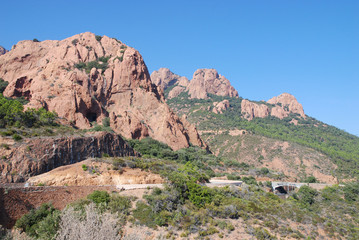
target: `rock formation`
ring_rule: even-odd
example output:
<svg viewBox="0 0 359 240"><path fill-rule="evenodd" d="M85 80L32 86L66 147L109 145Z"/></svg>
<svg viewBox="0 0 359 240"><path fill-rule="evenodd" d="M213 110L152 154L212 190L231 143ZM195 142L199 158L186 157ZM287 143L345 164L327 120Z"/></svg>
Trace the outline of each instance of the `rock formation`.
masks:
<svg viewBox="0 0 359 240"><path fill-rule="evenodd" d="M154 71L151 75L151 79L154 84L160 87L164 90L171 86L175 84L177 84L181 86L187 87L187 86L189 82L187 78L186 77L182 77L178 75L173 73L167 68L161 68L157 71Z"/></svg>
<svg viewBox="0 0 359 240"><path fill-rule="evenodd" d="M100 157L105 153L111 156L135 156L135 153L131 147L118 135L100 132L95 134L86 136L51 138L43 138L29 139L25 144L12 148L5 159L0 159L0 175L1 173L0 183L13 182L23 182L32 176L47 172L57 167L82 161L88 158Z"/></svg>
<svg viewBox="0 0 359 240"><path fill-rule="evenodd" d="M267 103L273 105L269 107L265 104L251 102L247 100L242 100L241 107L241 112L244 118L251 120L256 117L264 118L270 115L282 119L288 117L291 113L300 115L301 117L305 118L304 110L302 106L296 99L292 94L284 93L276 97L274 97L267 101ZM297 124L297 122L293 122L293 124Z"/></svg>
<svg viewBox="0 0 359 240"><path fill-rule="evenodd" d="M285 117L289 116L290 112L291 113L299 114L301 117L305 118L305 116L304 111L302 106L293 95L286 93L284 93L276 97L274 97L267 101L268 102L266 103L278 105L273 108L272 107L271 115L279 118L282 119Z"/></svg>
<svg viewBox="0 0 359 240"><path fill-rule="evenodd" d="M9 51L4 48L5 47L0 46L0 55L2 55L8 52Z"/></svg>
<svg viewBox="0 0 359 240"><path fill-rule="evenodd" d="M263 118L268 116L269 114L269 107L264 104L258 104L244 99L241 103L241 110L243 117L249 120L252 120L253 118L258 117Z"/></svg>
<svg viewBox="0 0 359 240"><path fill-rule="evenodd" d="M160 87L163 91L170 87L175 85L171 91L169 91L167 98L170 99L178 96L181 92L185 91L187 86L188 86L189 82L187 78L183 76L180 76L171 72L168 68L161 68L157 71L154 71L151 75L151 79L154 84Z"/></svg>
<svg viewBox="0 0 359 240"><path fill-rule="evenodd" d="M224 111L228 109L230 105L228 100L224 100L220 102L214 102L213 105L214 106L212 110L212 112L216 113L217 114L222 114L223 112Z"/></svg>
<svg viewBox="0 0 359 240"><path fill-rule="evenodd" d="M175 85L175 87L169 91L168 98L169 99L176 97L181 93L187 90L191 98L198 98L202 99L208 97L208 94L212 94L220 96L238 97L238 93L224 76L218 74L218 72L214 69L199 69L193 74L193 78L190 82L186 77L181 77L173 73L167 68L162 68L157 71L155 71L151 74L151 78L153 83L165 90L169 87Z"/></svg>
<svg viewBox="0 0 359 240"><path fill-rule="evenodd" d="M199 99L207 98L208 94L212 94L220 96L238 97L238 93L231 85L229 81L223 76L218 74L218 72L214 69L199 69L193 74L193 78L188 85L187 89L191 98L201 98Z"/></svg>
<svg viewBox="0 0 359 240"><path fill-rule="evenodd" d="M204 145L200 139L191 139L198 134L189 133L177 115L172 112L164 101L164 96L151 81L147 68L139 52L115 39L104 36L102 38L91 33L84 33L59 41L44 41L40 42L22 41L15 45L10 52L0 57L0 77L10 83L3 94L8 97L24 97L30 101L26 107L38 108L43 107L48 110L57 112L59 116L81 128L89 128L94 121L101 123L104 118L110 117L111 125L115 132L121 134L127 138L143 138L149 136L167 144L176 150L184 147L188 147L190 143Z"/></svg>

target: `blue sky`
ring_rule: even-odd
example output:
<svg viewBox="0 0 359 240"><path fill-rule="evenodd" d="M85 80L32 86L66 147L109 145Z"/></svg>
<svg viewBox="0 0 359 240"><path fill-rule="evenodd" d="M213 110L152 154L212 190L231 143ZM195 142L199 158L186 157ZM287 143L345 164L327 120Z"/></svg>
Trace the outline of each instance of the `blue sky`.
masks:
<svg viewBox="0 0 359 240"><path fill-rule="evenodd" d="M308 115L359 136L359 1L355 0L334 1L330 0L283 0L193 1L59 1L14 1L3 1L0 25L0 44L8 49L20 40L36 38L40 40L53 39L59 40L86 31L117 38L140 51L151 73L161 67L167 67L177 74L191 78L194 71L199 68L215 68L223 75L229 79L242 97L254 100L266 100L283 92L288 92L294 95L303 106Z"/></svg>

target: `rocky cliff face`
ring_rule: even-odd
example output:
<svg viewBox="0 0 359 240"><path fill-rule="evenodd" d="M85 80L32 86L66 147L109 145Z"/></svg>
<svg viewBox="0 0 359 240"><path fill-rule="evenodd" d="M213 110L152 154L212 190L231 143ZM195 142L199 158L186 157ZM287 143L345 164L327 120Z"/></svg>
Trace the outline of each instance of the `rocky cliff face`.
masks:
<svg viewBox="0 0 359 240"><path fill-rule="evenodd" d="M191 98L198 98L200 99L207 98L208 94L212 94L220 96L238 97L238 92L233 88L228 80L223 76L218 74L218 72L214 69L199 69L193 74L193 78L188 85L187 89Z"/></svg>
<svg viewBox="0 0 359 240"><path fill-rule="evenodd" d="M151 81L147 68L139 52L115 39L104 36L100 38L91 33L84 33L59 41L44 41L40 42L22 41L15 45L10 52L0 57L0 77L10 83L3 94L8 97L18 97L23 96L30 101L26 107L38 108L43 107L51 111L55 111L61 117L81 128L89 128L94 120L100 124L104 118L110 117L113 130L127 138L143 138L148 136L165 143L175 149L187 147L190 143L204 145L200 139L194 139L190 136L199 135L189 133L177 115L172 112L164 101L163 95Z"/></svg>
<svg viewBox="0 0 359 240"><path fill-rule="evenodd" d="M284 93L276 97L274 97L267 101L268 104L275 105L270 107L265 104L251 102L247 100L242 100L241 107L241 112L244 118L251 120L256 117L264 118L270 115L282 119L288 116L292 113L297 114L304 118L305 118L305 114L302 106L296 99L292 94Z"/></svg>
<svg viewBox="0 0 359 240"><path fill-rule="evenodd" d="M299 114L301 117L305 118L305 116L304 111L302 106L297 100L294 96L288 93L284 93L276 97L274 97L267 101L268 102L266 103L278 105L272 109L271 114L273 116L275 116L281 119L288 116L291 113Z"/></svg>
<svg viewBox="0 0 359 240"><path fill-rule="evenodd" d="M233 88L228 80L223 76L218 74L218 72L214 69L199 69L193 74L193 78L190 82L186 77L181 77L178 75L172 73L169 69L165 68L161 68L161 69L152 73L151 76L152 81L158 86L165 90L169 87L175 85L175 87L169 91L168 98L169 99L176 97L182 92L187 91L191 98L197 98L202 99L208 97L208 94L212 94L220 96L238 97L238 92Z"/></svg>
<svg viewBox="0 0 359 240"><path fill-rule="evenodd" d="M2 55L6 53L7 52L9 51L4 48L5 47L0 46L0 55Z"/></svg>
<svg viewBox="0 0 359 240"><path fill-rule="evenodd" d="M262 118L267 117L270 113L269 107L264 104L258 104L244 99L241 103L241 111L243 115L243 117L249 120L251 120L256 117L258 117Z"/></svg>
<svg viewBox="0 0 359 240"><path fill-rule="evenodd" d="M188 79L186 77L182 77L178 75L173 73L167 68L161 68L157 71L154 71L151 75L151 79L154 84L162 88L162 89L166 89L171 86L175 84L177 84L181 86L187 87L189 83Z"/></svg>
<svg viewBox="0 0 359 240"><path fill-rule="evenodd" d="M30 139L26 141L26 143L16 146L7 151L6 157L8 158L0 160L0 175L1 173L0 183L13 182L23 182L32 176L47 172L57 167L78 162L89 158L100 157L105 153L111 156L135 156L135 153L131 147L118 135L100 132L93 135L73 137L45 138Z"/></svg>

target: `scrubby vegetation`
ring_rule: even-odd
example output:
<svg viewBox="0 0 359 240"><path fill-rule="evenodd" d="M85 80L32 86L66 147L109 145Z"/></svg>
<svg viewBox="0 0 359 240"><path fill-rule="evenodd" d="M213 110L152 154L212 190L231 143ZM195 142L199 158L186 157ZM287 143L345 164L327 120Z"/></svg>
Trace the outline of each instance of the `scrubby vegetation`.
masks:
<svg viewBox="0 0 359 240"><path fill-rule="evenodd" d="M98 60L89 62L81 62L74 65L74 67L80 70L85 70L85 72L89 74L92 68L101 69L103 73L108 67L108 59L109 61L110 57L100 57Z"/></svg>
<svg viewBox="0 0 359 240"><path fill-rule="evenodd" d="M259 118L255 118L251 121L242 118L241 111L241 104L242 98L235 98L223 97L212 95L207 99L190 99L187 92L183 92L178 97L167 100L167 102L171 107L180 114L187 114L189 121L195 123L199 130L234 129L241 129L246 130L250 133L276 139L297 143L316 150L326 155L339 167L337 173L345 177L359 176L359 138L344 131L309 117L305 119L293 114L281 120L275 117ZM212 107L214 102L218 102L226 99L230 101L230 108L222 114L216 114L206 109ZM291 123L292 119L298 120L298 126ZM273 107L272 105L266 105Z"/></svg>
<svg viewBox="0 0 359 240"><path fill-rule="evenodd" d="M103 191L95 191L86 198L70 205L61 212L55 210L49 205L44 205L37 210L33 210L22 218L16 224L17 228L36 239L90 239L90 236L99 236L105 233L113 239L122 239L123 235L122 229L125 224L145 225L150 228L164 227L168 232L168 236L175 238L185 237L189 236L203 238L207 236L216 235L221 238L229 238L232 231L240 228L255 239L276 239L289 237L299 239L319 239L319 235L325 238L358 239L359 235L359 218L357 211L359 204L359 183L352 183L342 187L337 185L318 191L306 186L291 194L288 199L283 199L267 191L270 182L259 183L252 177L241 177L245 184L239 187L233 186L209 188L203 184L208 181L209 177L203 169L196 166L203 164L206 158L199 158L210 154L195 148L182 152L181 157L178 151L172 151L168 146L151 139L145 139L141 141L133 140L129 143L142 153L143 157L105 158L96 160L111 162L114 168L119 169L124 167L137 168L161 174L169 182L162 188L155 188L140 200L133 204L134 199ZM209 168L223 166L222 159L211 157L215 164L205 166ZM257 169L262 174L270 174L268 168ZM41 229L51 229L47 234L45 238ZM251 169L249 165L241 164L238 167ZM226 164L231 165L230 161Z"/></svg>
<svg viewBox="0 0 359 240"><path fill-rule="evenodd" d="M29 109L25 111L23 105L18 100L14 99L9 99L0 94L0 128L10 127L12 126L19 127L23 126L28 127L51 126L54 125L54 121L56 117L56 113L47 111L43 108L37 109Z"/></svg>
<svg viewBox="0 0 359 240"><path fill-rule="evenodd" d="M25 112L23 104L25 104L24 99L20 98L13 99L4 97L0 92L0 136L11 136L14 140L18 141L22 139L22 137L50 136L58 134L72 134L75 130L74 128L67 126L61 125L56 122L57 116L56 112L49 112L43 108L37 109L28 108Z"/></svg>
<svg viewBox="0 0 359 240"><path fill-rule="evenodd" d="M124 197L114 193L110 194L105 191L95 191L87 197L87 198L71 204L65 209L62 212L53 208L52 204L43 204L37 209L32 210L17 221L14 227L33 239L103 239L103 235L108 239L120 239L122 234L121 227L126 221L130 213L131 202L135 198ZM8 234L8 240L13 238Z"/></svg>

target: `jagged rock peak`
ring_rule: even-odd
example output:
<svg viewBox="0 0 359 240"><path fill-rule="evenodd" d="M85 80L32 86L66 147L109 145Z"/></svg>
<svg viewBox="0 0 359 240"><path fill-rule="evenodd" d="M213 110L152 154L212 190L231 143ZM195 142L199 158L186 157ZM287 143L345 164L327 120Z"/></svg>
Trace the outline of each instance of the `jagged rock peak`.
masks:
<svg viewBox="0 0 359 240"><path fill-rule="evenodd" d="M267 101L267 103L272 104L278 105L273 108L271 112L271 115L282 119L282 118L286 117L291 113L299 114L301 117L305 118L305 114L302 106L297 100L294 96L288 93L283 93L278 96L274 97Z"/></svg>
<svg viewBox="0 0 359 240"><path fill-rule="evenodd" d="M167 68L162 68L157 71L154 71L151 75L151 79L154 84L160 87L164 90L171 86L176 85L168 94L169 99L177 96L184 91L188 91L191 98L207 98L208 94L212 94L220 96L238 97L238 93L231 85L228 79L223 76L218 74L217 70L213 69L200 69L196 70L191 81L186 78L173 73Z"/></svg>
<svg viewBox="0 0 359 240"><path fill-rule="evenodd" d="M167 68L161 68L157 71L154 71L151 75L151 79L154 84L160 87L164 90L173 85L177 83L182 86L187 87L187 86L189 82L187 78L186 77L182 77L172 72Z"/></svg>
<svg viewBox="0 0 359 240"><path fill-rule="evenodd" d="M0 77L9 83L3 94L8 97L25 97L29 102L26 107L38 108L43 107L51 111L57 112L59 116L81 128L91 128L91 122L101 123L104 118L109 117L111 125L115 132L127 138L136 138L140 139L148 136L165 143L175 149L186 147L191 143L204 146L202 139L191 139L197 137L197 134L189 133L187 128L177 115L172 112L164 101L164 96L152 82L146 66L139 52L116 39L105 36L101 37L87 31L60 41L50 40L39 42L28 40L22 41L15 45L9 53L0 56Z"/></svg>
<svg viewBox="0 0 359 240"><path fill-rule="evenodd" d="M304 113L302 105L301 105L292 94L284 93L280 95L272 98L266 102L261 103L261 102L257 103L246 100L242 100L241 107L241 112L244 118L251 120L256 117L264 118L268 116L273 116L282 119L289 116L291 113L298 114L304 118L306 117Z"/></svg>
<svg viewBox="0 0 359 240"><path fill-rule="evenodd" d="M208 97L208 94L212 94L220 96L238 97L238 92L231 85L228 79L223 76L218 74L217 70L213 69L197 69L193 75L193 78L188 85L187 89L191 98L198 98L202 99Z"/></svg>
<svg viewBox="0 0 359 240"><path fill-rule="evenodd" d="M4 48L5 47L0 46L0 55L2 55L8 52L9 51Z"/></svg>

